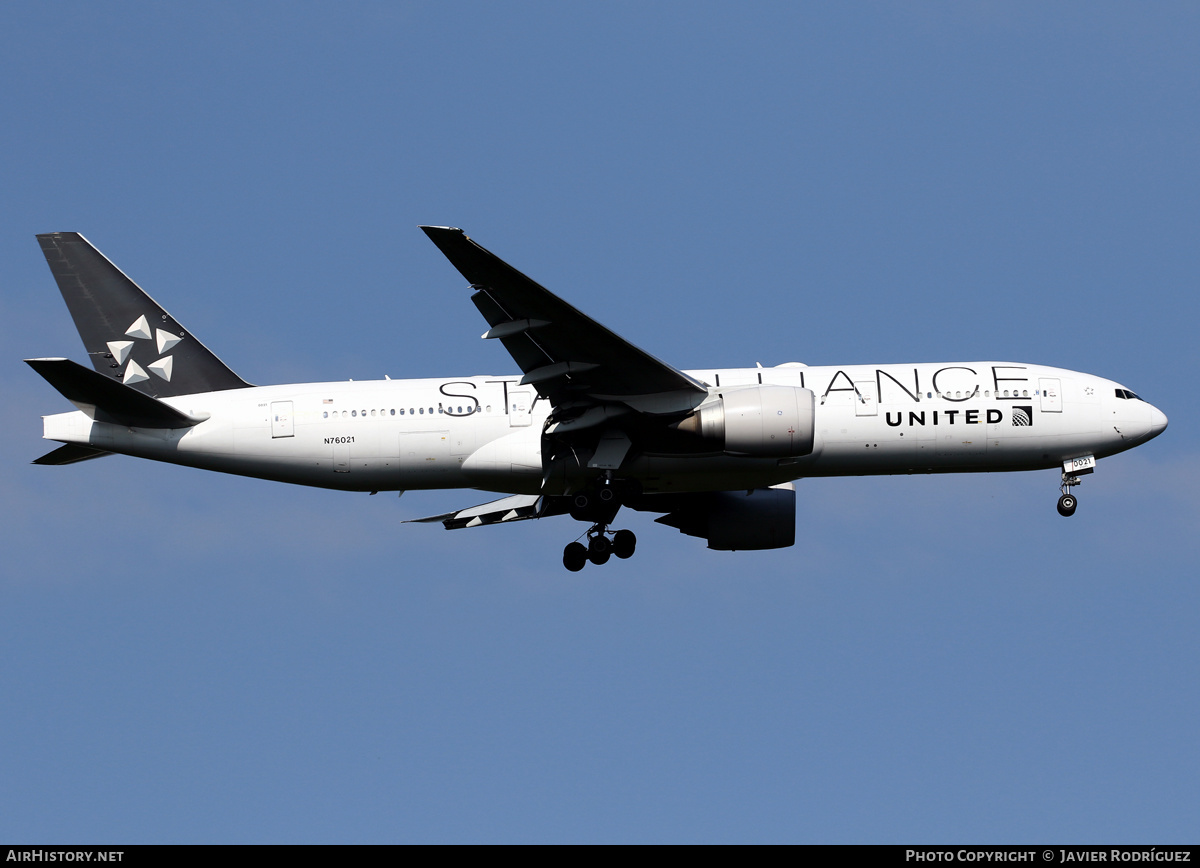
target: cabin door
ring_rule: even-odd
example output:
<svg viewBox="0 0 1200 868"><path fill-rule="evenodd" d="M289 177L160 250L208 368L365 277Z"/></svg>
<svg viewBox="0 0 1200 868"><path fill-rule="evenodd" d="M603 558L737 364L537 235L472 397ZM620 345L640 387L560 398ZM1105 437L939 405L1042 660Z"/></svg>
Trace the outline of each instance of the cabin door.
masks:
<svg viewBox="0 0 1200 868"><path fill-rule="evenodd" d="M873 381L855 382L856 396L856 416L876 416L878 412L878 402L877 383Z"/></svg>
<svg viewBox="0 0 1200 868"><path fill-rule="evenodd" d="M1040 411L1045 412L1062 412L1062 401L1060 379L1055 379L1040 378L1039 383L1040 399Z"/></svg>
<svg viewBox="0 0 1200 868"><path fill-rule="evenodd" d="M531 411L531 392L524 390L508 392L508 413L511 427L525 427L531 425L532 420Z"/></svg>
<svg viewBox="0 0 1200 868"><path fill-rule="evenodd" d="M288 401L271 402L270 408L272 439L294 437L293 418L293 402Z"/></svg>

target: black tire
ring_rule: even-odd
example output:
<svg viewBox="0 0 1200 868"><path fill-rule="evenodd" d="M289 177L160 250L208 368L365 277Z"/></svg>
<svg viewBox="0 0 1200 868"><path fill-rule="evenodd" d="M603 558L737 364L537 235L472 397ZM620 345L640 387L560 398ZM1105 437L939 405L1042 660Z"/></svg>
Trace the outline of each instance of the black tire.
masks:
<svg viewBox="0 0 1200 868"><path fill-rule="evenodd" d="M601 553L612 553L612 544L608 538L602 534L598 534L590 538L587 546L588 550L589 556Z"/></svg>
<svg viewBox="0 0 1200 868"><path fill-rule="evenodd" d="M608 561L612 553L612 543L602 534L597 534L589 539L587 557L593 564L602 565Z"/></svg>
<svg viewBox="0 0 1200 868"><path fill-rule="evenodd" d="M1067 517L1073 515L1077 507L1077 500L1073 495L1065 494L1060 497L1057 505L1057 509L1060 515Z"/></svg>
<svg viewBox="0 0 1200 868"><path fill-rule="evenodd" d="M565 547L563 555L563 564L566 569L573 572L577 572L583 569L588 559L588 550L580 542L572 542Z"/></svg>
<svg viewBox="0 0 1200 868"><path fill-rule="evenodd" d="M636 547L636 537L632 531L626 530L619 530L614 534L613 543L613 552L619 559L627 559L633 555Z"/></svg>

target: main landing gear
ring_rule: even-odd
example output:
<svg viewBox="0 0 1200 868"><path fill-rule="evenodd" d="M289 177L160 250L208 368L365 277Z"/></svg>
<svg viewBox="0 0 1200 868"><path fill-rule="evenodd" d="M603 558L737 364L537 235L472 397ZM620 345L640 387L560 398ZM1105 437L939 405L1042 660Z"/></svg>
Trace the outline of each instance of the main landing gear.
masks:
<svg viewBox="0 0 1200 868"><path fill-rule="evenodd" d="M628 530L609 531L610 524L614 521L623 501L633 490L629 483L619 483L606 476L587 488L576 492L571 502L570 515L577 520L592 523L586 534L587 540L586 545L578 540L567 545L563 554L563 564L569 571L576 572L581 571L588 561L599 566L607 562L614 555L622 560L633 556L636 545L636 538L633 532Z"/></svg>
<svg viewBox="0 0 1200 868"><path fill-rule="evenodd" d="M1071 516L1075 513L1077 506L1077 498L1069 492L1073 486L1079 485L1081 481L1079 477L1069 475L1065 470L1062 475L1061 496L1058 501L1057 506L1058 513L1065 517Z"/></svg>
<svg viewBox="0 0 1200 868"><path fill-rule="evenodd" d="M612 540L608 538L607 525L597 523L591 527L587 533L588 542L586 546L578 541L567 544L563 554L563 564L569 571L578 572L590 561L596 565L603 565L614 555L622 560L632 556L636 547L636 538L633 532L625 529L612 533Z"/></svg>

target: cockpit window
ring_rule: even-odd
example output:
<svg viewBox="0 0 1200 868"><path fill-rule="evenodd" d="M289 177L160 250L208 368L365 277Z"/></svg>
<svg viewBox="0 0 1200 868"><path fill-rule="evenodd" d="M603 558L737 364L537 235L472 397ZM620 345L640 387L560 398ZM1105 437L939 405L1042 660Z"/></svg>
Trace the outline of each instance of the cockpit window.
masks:
<svg viewBox="0 0 1200 868"><path fill-rule="evenodd" d="M1116 397L1123 399L1144 400L1130 390L1117 388L1115 392Z"/></svg>

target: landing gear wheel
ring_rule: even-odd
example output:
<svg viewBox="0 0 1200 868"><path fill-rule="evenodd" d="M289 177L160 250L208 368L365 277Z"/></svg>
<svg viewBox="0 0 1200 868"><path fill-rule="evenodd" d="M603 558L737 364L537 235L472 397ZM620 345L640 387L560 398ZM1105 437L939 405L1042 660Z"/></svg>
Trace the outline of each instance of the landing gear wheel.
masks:
<svg viewBox="0 0 1200 868"><path fill-rule="evenodd" d="M612 553L612 544L602 533L590 538L587 550L587 557L594 565L602 565L608 561Z"/></svg>
<svg viewBox="0 0 1200 868"><path fill-rule="evenodd" d="M619 530L614 535L612 543L613 552L619 559L626 559L632 556L635 550L636 544L636 538L633 532L628 530Z"/></svg>
<svg viewBox="0 0 1200 868"><path fill-rule="evenodd" d="M1072 494L1063 494L1058 501L1057 508L1060 515L1067 517L1073 515L1077 507L1077 500Z"/></svg>
<svg viewBox="0 0 1200 868"><path fill-rule="evenodd" d="M563 563L566 569L573 572L577 572L583 569L588 559L588 549L579 542L572 542L565 547L563 555Z"/></svg>

